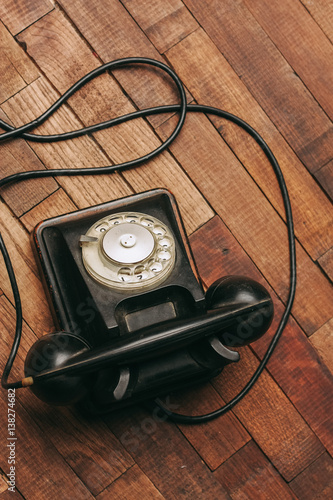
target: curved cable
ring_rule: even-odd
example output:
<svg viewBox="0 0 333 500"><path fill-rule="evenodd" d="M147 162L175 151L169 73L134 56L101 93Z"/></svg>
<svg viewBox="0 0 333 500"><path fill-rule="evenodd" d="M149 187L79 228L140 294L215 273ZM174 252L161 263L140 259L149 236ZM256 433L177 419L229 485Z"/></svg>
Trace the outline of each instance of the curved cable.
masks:
<svg viewBox="0 0 333 500"><path fill-rule="evenodd" d="M28 179L54 176L89 175L106 174L127 169L147 161L160 153L169 146L179 133L184 123L186 112L201 112L218 116L228 120L241 127L255 139L268 159L276 175L282 196L286 217L290 262L289 292L285 310L274 335L264 356L256 370L241 392L222 408L204 415L191 416L174 413L162 405L159 400L155 400L156 404L171 420L182 423L202 423L213 419L225 413L235 406L249 391L260 376L273 352L288 320L294 299L296 287L296 259L295 240L291 205L284 177L277 161L272 152L262 137L247 123L235 115L213 107L202 105L187 105L185 93L183 86L177 75L169 67L158 61L144 58L127 58L108 63L91 72L76 83L42 115L34 121L16 129L0 119L0 124L7 132L0 135L0 141L18 137L33 141L48 142L67 140L123 123L129 120L161 113L174 112L179 113L178 123L169 138L153 151L136 159L116 165L92 168L39 170L17 173L6 177L0 180L0 188L8 184ZM44 136L27 133L32 129L40 125L72 95L87 82L109 69L118 68L130 64L148 64L166 71L176 84L180 97L180 104L161 106L140 110L94 125L77 130L61 134ZM17 316L16 329L13 346L2 377L2 385L7 388L23 386L21 381L9 384L7 381L11 367L14 361L20 341L22 324L22 314L17 285L6 247L0 233L0 249L3 254L14 295Z"/></svg>
<svg viewBox="0 0 333 500"><path fill-rule="evenodd" d="M173 80L177 87L181 100L181 111L179 121L173 133L177 135L184 122L186 111L186 97L183 85L178 76L170 67L163 63L154 59L139 57L132 57L130 58L124 58L109 62L93 70L79 80L71 87L48 109L41 115L32 121L22 126L16 128L0 119L0 124L7 132L0 134L0 141L18 137L37 142L53 142L64 139L58 137L64 134L57 134L49 136L30 134L28 132L42 124L74 94L87 83L103 73L107 71L130 65L147 65L159 68L168 74ZM72 138L76 136L75 131L69 133L67 138Z"/></svg>
<svg viewBox="0 0 333 500"><path fill-rule="evenodd" d="M9 255L2 237L0 233L0 249L3 256L8 275L10 280L11 286L13 293L16 312L16 328L13 345L2 375L1 383L2 387L9 389L15 389L23 386L21 381L16 382L12 383L8 383L8 378L20 343L22 330L22 310L20 296L16 280L15 275Z"/></svg>

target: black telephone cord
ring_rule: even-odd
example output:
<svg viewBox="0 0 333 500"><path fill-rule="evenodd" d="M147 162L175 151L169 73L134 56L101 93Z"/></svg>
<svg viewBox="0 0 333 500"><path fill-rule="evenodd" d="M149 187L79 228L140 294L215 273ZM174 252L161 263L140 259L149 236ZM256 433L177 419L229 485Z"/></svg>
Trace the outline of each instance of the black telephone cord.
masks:
<svg viewBox="0 0 333 500"><path fill-rule="evenodd" d="M187 105L184 88L180 80L173 70L161 62L145 58L124 58L103 65L89 73L75 84L38 118L23 126L16 128L0 119L0 125L6 132L0 135L0 142L18 137L35 142L52 142L66 140L88 134L123 123L129 120L161 113L174 112L179 113L178 123L170 136L157 148L151 152L139 158L116 165L92 168L40 170L16 173L0 180L0 187L20 181L35 178L55 176L72 176L106 174L131 168L153 158L167 148L179 133L184 123L187 112L201 112L218 116L235 123L249 133L259 145L268 159L274 171L279 184L285 210L289 249L289 291L285 309L278 326L264 357L260 362L256 370L241 392L223 407L217 410L204 415L190 416L174 413L164 406L159 399L155 400L156 405L171 420L182 423L203 423L213 419L225 413L235 406L249 391L257 380L264 369L276 346L288 321L295 295L296 287L296 257L295 240L291 205L285 181L279 165L271 150L261 136L247 123L238 117L220 109L208 106L195 104ZM89 81L106 71L134 64L154 66L164 71L173 79L180 96L180 104L161 106L141 110L91 126L82 129L61 134L49 135L40 135L29 133L50 117L68 98ZM8 383L8 379L20 342L22 327L22 311L20 297L12 265L4 242L0 232L0 249L4 259L14 296L16 311L16 328L13 345L0 382L5 389L22 387L22 381Z"/></svg>

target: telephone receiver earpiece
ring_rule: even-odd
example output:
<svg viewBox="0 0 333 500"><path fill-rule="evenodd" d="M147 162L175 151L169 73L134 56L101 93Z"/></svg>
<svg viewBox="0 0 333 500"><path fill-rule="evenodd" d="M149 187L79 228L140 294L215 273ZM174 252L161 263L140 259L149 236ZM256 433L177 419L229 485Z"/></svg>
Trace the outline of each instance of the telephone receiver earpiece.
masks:
<svg viewBox="0 0 333 500"><path fill-rule="evenodd" d="M46 335L37 341L28 352L25 364L25 374L24 385L29 386L36 396L48 403L62 405L73 404L79 401L90 391L95 379L95 373L104 368L117 368L157 357L191 345L206 337L217 336L224 346L243 346L255 341L265 333L271 324L273 316L273 305L271 297L265 288L254 280L238 276L222 277L210 286L206 294L207 312L192 318L171 321L136 331L131 339L125 338L108 345L104 345L97 349L91 349L87 342L73 333L61 332Z"/></svg>
<svg viewBox="0 0 333 500"><path fill-rule="evenodd" d="M225 276L215 281L208 289L206 293L207 310L215 310L219 308L227 309L229 307L231 311L236 307L239 308L253 304L254 309L247 314L241 313L231 325L219 335L219 339L225 346L232 347L239 347L247 345L257 340L267 331L271 324L273 317L274 310L273 303L269 294L264 286L249 278L241 276ZM264 305L266 300L268 305Z"/></svg>

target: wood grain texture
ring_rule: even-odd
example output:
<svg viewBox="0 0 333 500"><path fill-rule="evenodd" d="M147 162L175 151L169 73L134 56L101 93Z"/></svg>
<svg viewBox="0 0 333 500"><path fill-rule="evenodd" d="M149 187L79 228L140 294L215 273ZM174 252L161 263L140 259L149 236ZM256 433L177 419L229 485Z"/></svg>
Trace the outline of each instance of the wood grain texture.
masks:
<svg viewBox="0 0 333 500"><path fill-rule="evenodd" d="M25 397L32 405L34 401L27 389L15 398L16 442L16 488L25 498L32 499L38 497L42 499L50 498L58 493L64 498L72 498L72 487L76 490L78 495L85 499L93 498L92 494L87 489L52 443L52 432L45 432L45 428L40 428L36 422L36 416L38 412L32 415L25 406ZM0 302L2 334L5 333L2 339L1 366L7 358L12 338L14 319L13 307L5 297L1 297ZM35 341L36 337L26 324L24 326L22 343L19 357L15 364L12 377L16 379L23 373L23 359L30 345ZM8 406L7 391L2 390L0 394L0 410L2 418L0 420L1 435L8 438L7 420ZM4 473L9 474L8 463L4 463ZM8 457L7 453L2 455L4 459Z"/></svg>
<svg viewBox="0 0 333 500"><path fill-rule="evenodd" d="M243 118L261 134L280 163L290 193L297 240L298 285L293 314L278 345L257 385L231 412L202 426L176 425L162 417L151 402L97 418L86 418L73 408L51 407L40 401L28 390L17 391L17 492L13 495L7 488L8 466L5 447L0 451L0 499L87 498L156 499L324 499L332 497L333 410L332 323L333 314L332 285L332 135L333 4L331 0L274 0L268 4L262 0L165 0L58 0L7 0L0 7L0 117L16 126L36 118L81 77L104 62L135 55L155 58L173 67L184 83L188 101L219 107ZM236 126L217 117L187 116L184 129L169 150L154 160L135 169L111 175L38 179L6 187L0 194L0 228L13 262L22 299L24 320L21 345L10 377L12 381L22 376L26 354L37 338L55 329L32 252L29 233L42 220L157 187L168 187L177 199L204 288L222 275L247 275L265 285L273 298L275 314L269 333L249 347L239 347L241 361L228 367L211 382L165 396L162 401L176 412L195 415L220 408L242 389L263 356L283 312L287 294L288 270L285 217L278 185L265 155L253 139ZM0 177L23 170L114 165L152 150L171 133L178 117L165 113L73 140L48 145L15 140L0 144ZM173 83L161 72L142 66L107 72L78 91L37 133L54 133L79 128L144 107L179 102ZM3 262L0 258L0 373L8 357L16 323L12 294ZM0 431L7 438L7 392L0 392Z"/></svg>
<svg viewBox="0 0 333 500"><path fill-rule="evenodd" d="M59 187L57 183L52 179L46 179L44 180L31 180L24 183L20 183L16 186L8 185L2 190L2 196L4 200L13 212L18 217L31 209ZM19 139L16 141L8 142L3 144L1 149L0 166L1 177L5 177L16 172L36 170L41 170L46 169L44 165L34 153L25 141ZM0 108L0 118L8 123L11 122Z"/></svg>
<svg viewBox="0 0 333 500"><path fill-rule="evenodd" d="M236 500L241 500L247 498L257 498L261 500L265 500L268 498L278 500L282 498L287 500L294 500L295 498L292 491L252 440L241 449L241 450L222 465L218 470L214 472L214 475L227 490L231 497Z"/></svg>
<svg viewBox="0 0 333 500"><path fill-rule="evenodd" d="M142 472L137 465L135 465L110 486L96 497L99 500L103 500L111 498L116 500L131 499L136 500L144 491L144 497L148 500L161 500L164 498L149 479Z"/></svg>
<svg viewBox="0 0 333 500"><path fill-rule="evenodd" d="M145 0L121 0L123 4L156 48L162 54L167 50L187 36L193 31L198 28L198 23L180 0L167 0L162 3L157 0L148 2Z"/></svg>
<svg viewBox="0 0 333 500"><path fill-rule="evenodd" d="M7 495L9 492L6 490L8 490L7 477L1 473L0 474L0 495L6 491L7 491ZM1 499L1 495L0 497Z"/></svg>
<svg viewBox="0 0 333 500"><path fill-rule="evenodd" d="M88 3L83 0L61 0L60 4L76 25L94 50L104 62L120 58L141 56L162 60L162 57L146 36L141 30L120 2L115 2L111 0L106 0L102 2ZM165 81L165 75L149 71L129 68L125 71L114 72L121 85L139 109L157 105L175 102L175 98L173 86L161 87L161 83ZM157 116L151 118L150 122L156 125L161 123L165 118ZM103 33L112 33L112 37L105 37Z"/></svg>
<svg viewBox="0 0 333 500"><path fill-rule="evenodd" d="M35 143L31 146L42 162L50 168L88 167L92 165L103 166L110 164L110 160L91 138L83 137L74 140L51 144ZM130 194L133 192L119 175L115 175L84 179L72 178L59 178L59 184L64 187L73 200L80 208ZM31 120L38 116L50 106L58 97L52 87L45 79L41 78L22 91L3 105L5 111L15 124L19 125L27 121L27 117ZM64 106L49 120L39 128L38 133L51 134L76 128L80 128L81 124L72 111L68 107Z"/></svg>
<svg viewBox="0 0 333 500"><path fill-rule="evenodd" d="M122 446L101 421L88 422L78 415L73 416L72 411L60 407L51 409L43 403L44 411L40 412L40 402L27 390L21 391L18 397L19 403L32 418L41 431L45 435L86 487L92 494L97 495L106 488L109 484L123 473L133 462ZM9 348L13 326L15 321L13 308L5 298L0 301L1 311L1 322L4 330L7 334L4 340L6 344L6 350L2 355L5 360ZM16 379L22 377L24 360L30 347L36 339L32 332L25 325L24 332L24 340L21 345L18 358L15 362L15 367L12 374ZM59 428L59 432L54 432L55 427Z"/></svg>
<svg viewBox="0 0 333 500"><path fill-rule="evenodd" d="M298 497L305 500L319 500L331 498L333 495L333 462L331 457L325 453L318 458L314 463L310 465L308 469L301 474L290 483L291 488Z"/></svg>
<svg viewBox="0 0 333 500"><path fill-rule="evenodd" d="M5 53L1 53L0 71L4 78L1 86L0 95L0 103L6 100L8 96L10 96L22 89L26 85L24 81L11 62L7 57Z"/></svg>
<svg viewBox="0 0 333 500"><path fill-rule="evenodd" d="M268 458L286 481L290 481L324 451L323 446L301 417L281 390L267 373L263 373L251 392L235 407L234 412ZM239 362L238 371L234 370L231 374L231 368L227 367L220 377L213 381L214 386L224 399L228 401L237 394L254 372L258 365L257 359L249 349L243 348L241 361Z"/></svg>
<svg viewBox="0 0 333 500"><path fill-rule="evenodd" d="M12 492L9 492L7 488L7 482L6 484L6 489L2 492L0 494L0 499L3 500L10 500L13 496ZM17 499L23 499L22 495L21 495L17 490L15 494Z"/></svg>
<svg viewBox="0 0 333 500"><path fill-rule="evenodd" d="M315 3L311 0L301 0L303 4L316 21L326 35L331 41L333 44L333 4L331 0L328 1L324 0L317 0Z"/></svg>
<svg viewBox="0 0 333 500"><path fill-rule="evenodd" d="M321 267L330 279L331 280L333 280L333 248L332 248L326 252L319 260L318 258L318 262Z"/></svg>
<svg viewBox="0 0 333 500"><path fill-rule="evenodd" d="M28 231L31 232L33 231L37 224L44 220L63 214L72 212L77 210L77 206L72 201L64 190L60 188L54 193L40 203L35 207L21 217L20 220Z"/></svg>
<svg viewBox="0 0 333 500"><path fill-rule="evenodd" d="M19 283L24 318L28 324L38 336L42 335L54 328L49 309L38 273L28 234L17 220L14 220L11 213L4 203L0 202L0 209L1 227L2 235L11 257L13 263L13 267ZM13 301L11 288L3 262L1 259L0 266L2 281L2 289L8 298Z"/></svg>
<svg viewBox="0 0 333 500"><path fill-rule="evenodd" d="M323 166L320 170L315 173L315 176L318 181L322 187L323 189L331 199L332 201L333 197L333 160L330 161L330 162Z"/></svg>
<svg viewBox="0 0 333 500"><path fill-rule="evenodd" d="M205 2L193 0L186 0L186 4L192 10L210 38L224 55L242 81L285 138L311 171L320 168L323 164L321 160L324 151L328 158L332 157L332 142L333 130L330 120L307 89L308 82L302 83L284 57L278 42L273 37L269 38L255 19L241 1L228 0L223 2ZM313 37L323 37L322 43L318 42L320 49L327 46L327 54L319 52L323 59L319 58L313 42L303 48L307 54L312 54L316 67L309 58L299 58L297 51L308 28L304 27L304 33L290 44L290 39L293 35L294 23L290 23L291 33L281 34L278 41L293 49L290 53L294 55L293 61L309 61L307 73L310 73L314 88L318 90L318 81L322 82L324 87L322 91L324 103L333 113L331 94L332 67L329 62L333 55L333 48L316 24L320 34ZM248 2L258 16L260 21L265 17L267 22L264 26L269 32L273 24L278 23L278 17L281 13L280 27L289 27L283 14L289 17L289 10L277 9L277 2L271 2L272 9L263 6L260 0L256 2ZM312 148L312 157L307 154L307 144L315 142L318 152ZM303 8L306 19L314 22ZM300 15L294 14L301 25ZM298 72L302 68L294 68ZM239 50L240 45L243 49Z"/></svg>
<svg viewBox="0 0 333 500"><path fill-rule="evenodd" d="M17 490L26 498L35 498L46 499L60 494L62 498L67 499L73 498L72 493L73 489L83 499L93 499L92 495L83 485L80 480L50 442L47 435L43 434L33 420L21 405L17 402L16 407L17 439L20 446L16 464L17 464L18 477L16 483ZM2 392L0 402L1 414L7 414L6 393ZM2 436L7 434L7 428L1 427ZM34 457L29 461L27 457Z"/></svg>
<svg viewBox="0 0 333 500"><path fill-rule="evenodd" d="M2 75L1 88L0 94L2 97L1 101L6 99L14 94L17 87L17 82L19 81L19 87L22 88L36 79L40 74L37 67L33 64L22 48L10 34L2 22L0 20L0 43L2 59L4 59L1 64L6 64L9 69L9 75L3 71ZM16 82L16 86L12 88L8 83L13 78L13 74Z"/></svg>
<svg viewBox="0 0 333 500"><path fill-rule="evenodd" d="M333 318L326 323L317 331L310 337L310 341L317 351L329 369L333 374Z"/></svg>
<svg viewBox="0 0 333 500"><path fill-rule="evenodd" d="M11 33L15 35L37 20L55 7L50 0L31 0L27 2L24 0L8 0L0 6L0 17Z"/></svg>
<svg viewBox="0 0 333 500"><path fill-rule="evenodd" d="M332 45L310 14L303 6L301 2L295 2L288 0L282 4L278 2L272 2L267 5L263 0L244 0L244 3L253 14L288 62L298 75L323 109L332 120L333 116L333 104L331 96L333 69L330 63L333 57L333 49Z"/></svg>
<svg viewBox="0 0 333 500"><path fill-rule="evenodd" d="M250 436L231 411L230 413L223 415L220 419L209 422L201 426L178 425L182 432L211 470L215 470L246 444L250 440ZM179 412L187 415L204 414L217 409L225 404L225 403L210 384L205 384L191 390L183 391L172 395L172 399L173 405L179 405Z"/></svg>
<svg viewBox="0 0 333 500"><path fill-rule="evenodd" d="M226 499L230 498L223 487L211 474L208 468L202 461L196 451L192 452L193 448L174 424L163 422L164 418L159 416L155 411L145 412L136 408L129 408L125 412L121 412L117 415L105 417L105 422L130 454L141 469L164 497L172 499L182 498L186 499L199 498L213 498ZM173 409L178 408L177 402L171 397L166 400Z"/></svg>

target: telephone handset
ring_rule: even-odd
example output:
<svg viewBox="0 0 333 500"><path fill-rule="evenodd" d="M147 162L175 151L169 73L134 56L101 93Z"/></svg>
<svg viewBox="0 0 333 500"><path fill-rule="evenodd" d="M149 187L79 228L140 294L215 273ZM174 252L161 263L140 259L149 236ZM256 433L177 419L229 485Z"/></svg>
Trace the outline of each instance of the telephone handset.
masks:
<svg viewBox="0 0 333 500"><path fill-rule="evenodd" d="M231 346L244 345L259 338L270 326L273 315L272 300L263 286L245 277L231 276L219 278L204 294L174 197L165 189L157 189L48 220L38 225L34 233L35 252L42 272L59 332L45 335L32 346L26 358L25 371L26 378L33 377L34 383L31 388L40 399L52 404L78 404L88 412L99 413L163 394L180 387L207 380L221 372L224 366L239 359L239 355Z"/></svg>

